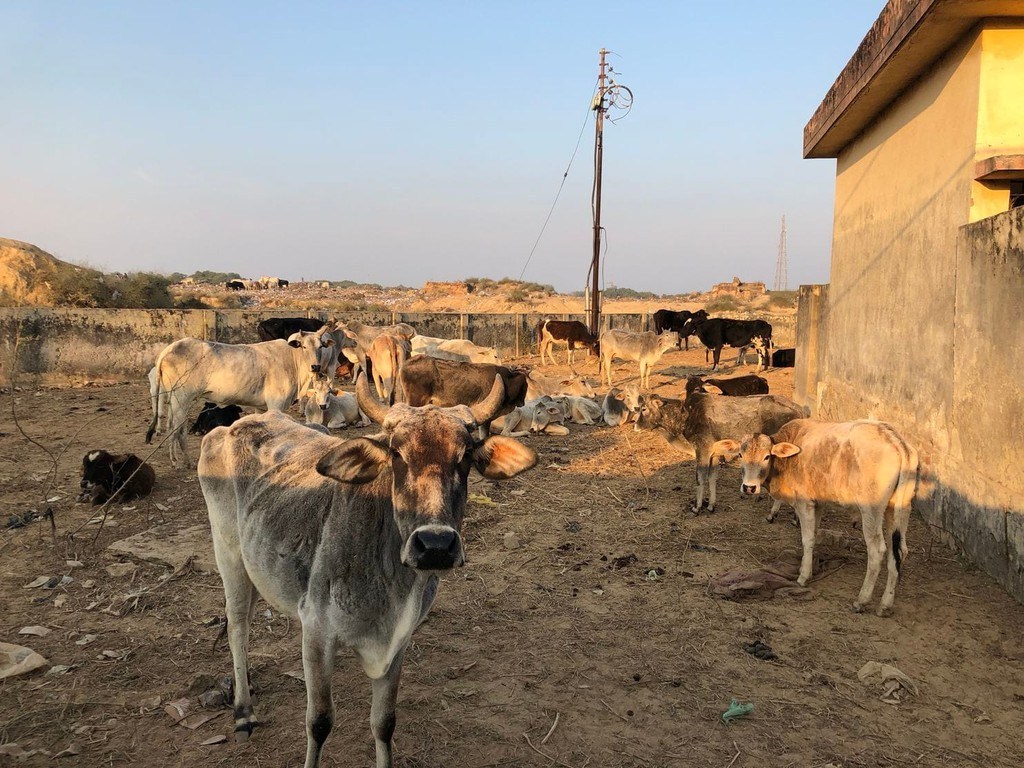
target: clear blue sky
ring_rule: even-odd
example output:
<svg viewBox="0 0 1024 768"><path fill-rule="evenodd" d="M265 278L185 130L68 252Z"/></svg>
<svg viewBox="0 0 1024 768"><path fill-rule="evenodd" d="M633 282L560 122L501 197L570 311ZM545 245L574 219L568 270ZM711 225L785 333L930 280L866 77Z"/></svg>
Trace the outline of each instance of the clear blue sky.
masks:
<svg viewBox="0 0 1024 768"><path fill-rule="evenodd" d="M484 2L23 2L8 0L0 9L4 41L0 89L8 106L0 130L0 235L31 242L63 258L112 270L192 271L199 269L414 285L469 276L518 277L545 217L588 111L601 46L617 52L611 63L636 96L633 112L606 132L603 222L608 231L606 283L666 293L701 289L730 278L773 281L781 214L788 215L790 284L828 281L834 160L801 160L802 128L882 7L882 0L706 3ZM525 277L570 291L582 288L591 253L590 189L593 124L589 123L562 197Z"/></svg>

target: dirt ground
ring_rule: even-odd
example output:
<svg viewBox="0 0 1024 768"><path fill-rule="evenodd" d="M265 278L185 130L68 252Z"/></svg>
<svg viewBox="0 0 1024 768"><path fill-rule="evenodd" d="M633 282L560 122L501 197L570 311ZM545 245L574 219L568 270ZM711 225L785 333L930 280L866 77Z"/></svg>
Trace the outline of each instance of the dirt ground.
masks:
<svg viewBox="0 0 1024 768"><path fill-rule="evenodd" d="M837 533L819 548L842 566L813 583L813 597L734 602L709 596L709 577L736 566L755 568L800 545L785 512L773 526L763 521L769 502L740 499L738 469L723 470L716 514L691 517L686 510L693 493L693 466L652 433L574 426L569 437L527 437L541 455L537 468L505 483L473 485L494 503L471 503L464 528L468 565L445 578L433 611L406 654L398 711L396 763L404 768L523 766L650 768L657 766L1017 766L1024 753L1024 608L933 540L917 517L909 531L910 551L892 618L853 614L849 608L865 572L864 541L843 515L825 516L824 529ZM149 454L142 437L149 419L149 396L141 383L106 387L16 392L13 400L22 429L60 457L52 486L48 455L21 436L11 417L11 396L0 398L0 523L27 510L55 510L56 537L47 520L0 532L0 641L29 646L50 661L36 672L0 681L0 744L17 743L21 749L78 752L53 761L38 753L17 765L300 766L305 751L303 682L286 674L302 668L297 624L260 604L253 628L253 677L261 726L246 745L201 743L232 728L230 709L193 730L175 724L162 705L185 696L196 675L229 675L230 657L225 643L212 650L223 598L218 576L185 568L166 579L172 568L144 561L129 575L113 576L105 568L120 561L106 546L162 522L181 529L205 522L206 512L194 471L171 470L164 448L152 455L159 485L150 499L114 509L106 525L88 524L93 510L74 503L82 454L93 448ZM372 765L368 681L350 655L341 653L335 674L336 726L324 751L326 766ZM893 664L911 678L918 692L887 704L880 686L861 683L856 673L869 660ZM654 377L657 392L677 397L683 372L703 366L703 350L667 354ZM733 699L755 705L750 715L726 726L720 717ZM764 662L743 650L754 639L771 645L779 659ZM773 392L790 394L790 371L769 372ZM74 579L54 589L25 587L40 575ZM17 634L29 624L51 629L45 638ZM635 366L619 366L617 384L635 376ZM62 674L45 674L52 665L71 666ZM596 380L596 361L583 367Z"/></svg>

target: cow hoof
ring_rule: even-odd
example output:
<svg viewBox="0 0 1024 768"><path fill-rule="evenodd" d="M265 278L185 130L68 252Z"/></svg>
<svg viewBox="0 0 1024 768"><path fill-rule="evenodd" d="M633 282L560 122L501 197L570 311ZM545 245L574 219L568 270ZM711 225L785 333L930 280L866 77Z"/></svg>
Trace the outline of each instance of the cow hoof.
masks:
<svg viewBox="0 0 1024 768"><path fill-rule="evenodd" d="M851 608L853 612L858 614L863 613L864 609L864 605L856 602L852 604Z"/></svg>
<svg viewBox="0 0 1024 768"><path fill-rule="evenodd" d="M797 580L798 585L805 588L809 580L809 578L799 577Z"/></svg>
<svg viewBox="0 0 1024 768"><path fill-rule="evenodd" d="M765 519L767 523L773 523L775 519L775 515L767 515Z"/></svg>
<svg viewBox="0 0 1024 768"><path fill-rule="evenodd" d="M892 612L892 606L882 606L880 605L876 611L876 616L883 618L890 616Z"/></svg>

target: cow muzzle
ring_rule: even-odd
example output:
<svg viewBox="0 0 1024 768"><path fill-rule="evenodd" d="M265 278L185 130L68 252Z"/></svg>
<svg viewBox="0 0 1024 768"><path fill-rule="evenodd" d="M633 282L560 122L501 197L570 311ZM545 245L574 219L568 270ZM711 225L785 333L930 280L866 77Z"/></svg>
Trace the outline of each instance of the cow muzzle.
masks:
<svg viewBox="0 0 1024 768"><path fill-rule="evenodd" d="M741 490L744 495L757 495L760 491L760 486L755 484L750 484L743 483L741 486Z"/></svg>
<svg viewBox="0 0 1024 768"><path fill-rule="evenodd" d="M451 527L439 525L430 525L418 528L412 532L404 549L403 563L412 568L425 571L448 570L463 565L465 561L461 538L458 532Z"/></svg>
<svg viewBox="0 0 1024 768"><path fill-rule="evenodd" d="M321 370L321 365L319 364L315 364L311 365L311 372L315 374L320 374Z"/></svg>

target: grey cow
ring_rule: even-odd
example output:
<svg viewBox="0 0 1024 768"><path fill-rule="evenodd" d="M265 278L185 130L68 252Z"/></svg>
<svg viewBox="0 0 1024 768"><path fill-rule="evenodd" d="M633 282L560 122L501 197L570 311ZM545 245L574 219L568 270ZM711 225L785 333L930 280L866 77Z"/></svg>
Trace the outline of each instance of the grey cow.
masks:
<svg viewBox="0 0 1024 768"><path fill-rule="evenodd" d="M658 431L674 447L684 450L693 449L696 454L696 500L691 509L696 515L703 506L704 482L709 480L708 511L713 513L716 502L718 458L724 454L715 452L713 445L718 441L754 433L774 433L784 424L806 416L804 409L788 399L772 395L737 397L724 397L712 394L693 393L684 401L654 396L641 396L640 411L635 426L636 431L648 429ZM771 517L777 512L779 502L774 502Z"/></svg>
<svg viewBox="0 0 1024 768"><path fill-rule="evenodd" d="M436 594L439 575L465 562L460 529L467 501L467 477L472 466L489 479L509 478L535 465L536 453L513 439L498 436L477 442L472 435L477 423L491 419L504 401L503 383L497 378L488 397L472 407L384 406L371 394L365 375L356 383L360 409L383 428L380 434L348 440L316 434L279 412L254 415L210 432L203 441L198 475L209 513L217 565L223 581L235 683L235 737L244 741L256 725L248 681L248 633L258 594L301 623L303 668L307 691L305 768L317 766L334 721L331 680L335 654L341 645L353 648L372 684L371 727L376 743L376 767L391 768L397 692L403 655L414 630L425 619Z"/></svg>

